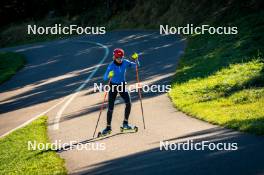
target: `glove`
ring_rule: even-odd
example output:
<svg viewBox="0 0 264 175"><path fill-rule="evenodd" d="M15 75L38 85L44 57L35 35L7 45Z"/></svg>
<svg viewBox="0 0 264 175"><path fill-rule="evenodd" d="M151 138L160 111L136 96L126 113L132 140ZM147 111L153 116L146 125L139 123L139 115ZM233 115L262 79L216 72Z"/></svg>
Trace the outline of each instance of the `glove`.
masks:
<svg viewBox="0 0 264 175"><path fill-rule="evenodd" d="M136 61L138 58L138 54L135 52L131 57L132 59Z"/></svg>
<svg viewBox="0 0 264 175"><path fill-rule="evenodd" d="M108 75L108 78L112 78L114 75L114 71L110 71Z"/></svg>

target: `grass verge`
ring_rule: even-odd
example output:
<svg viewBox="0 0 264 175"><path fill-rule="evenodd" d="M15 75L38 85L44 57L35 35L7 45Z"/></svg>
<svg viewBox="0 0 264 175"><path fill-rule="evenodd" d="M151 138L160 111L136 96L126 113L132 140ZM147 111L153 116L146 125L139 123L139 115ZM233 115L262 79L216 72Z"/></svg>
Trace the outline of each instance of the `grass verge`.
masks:
<svg viewBox="0 0 264 175"><path fill-rule="evenodd" d="M0 174L68 174L64 166L64 162L54 151L50 150L46 151L38 150L32 151L34 150L28 150L28 141L35 141L38 143L43 143L45 144L49 142L47 134L47 117L45 116L34 121L28 125L22 128L17 130L5 137L0 139Z"/></svg>
<svg viewBox="0 0 264 175"><path fill-rule="evenodd" d="M15 73L23 67L26 62L26 60L24 56L20 54L11 52L0 52L0 84L6 81L12 77Z"/></svg>
<svg viewBox="0 0 264 175"><path fill-rule="evenodd" d="M209 122L231 128L260 135L264 135L264 61L263 54L260 52L264 50L263 37L263 25L262 12L242 18L234 23L239 29L239 35L214 35L206 36L196 35L189 38L188 46L183 57L181 59L176 72L175 78L172 84L172 89L169 94L174 104L177 108L190 115Z"/></svg>

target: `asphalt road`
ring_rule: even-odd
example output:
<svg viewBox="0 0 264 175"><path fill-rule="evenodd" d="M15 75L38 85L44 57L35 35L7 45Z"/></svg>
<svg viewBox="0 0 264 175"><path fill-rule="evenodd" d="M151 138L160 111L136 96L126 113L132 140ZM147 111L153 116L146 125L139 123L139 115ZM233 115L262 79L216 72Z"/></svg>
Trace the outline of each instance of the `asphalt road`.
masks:
<svg viewBox="0 0 264 175"><path fill-rule="evenodd" d="M52 141L58 141L62 143L69 143L73 141L80 145L96 148L99 144L104 144L105 150L78 150L76 147L68 150L58 151L58 154L66 160L66 165L70 173L75 174L181 174L264 174L263 158L264 154L263 148L264 144L264 138L260 137L244 134L212 125L190 117L176 110L172 105L166 93L143 93L143 103L147 130L143 129L140 106L136 92L131 94L133 103L130 122L139 127L139 132L131 134L121 134L119 128L123 120L124 106L121 98L117 98L113 119L113 133L108 137L100 139L91 139L103 98L103 93L93 92L94 83L104 83L102 77L107 65L111 60L112 50L117 47L123 47L128 56L134 52L139 52L141 57L140 78L144 84L168 85L172 79L179 57L183 52L186 42L176 35L162 36L152 31L117 31L110 32L103 36L84 36L5 49L23 53L27 56L28 65L9 81L0 86L0 134L3 135L41 115L49 115L49 135ZM160 141L167 141L171 143L178 143L192 140L196 144L206 140L214 143L237 143L239 150L227 151L221 151L206 149L202 151L192 150L193 151L180 150L168 151L160 150ZM136 83L135 70L128 70L127 79L130 85ZM98 131L105 127L106 111L105 109L99 124Z"/></svg>

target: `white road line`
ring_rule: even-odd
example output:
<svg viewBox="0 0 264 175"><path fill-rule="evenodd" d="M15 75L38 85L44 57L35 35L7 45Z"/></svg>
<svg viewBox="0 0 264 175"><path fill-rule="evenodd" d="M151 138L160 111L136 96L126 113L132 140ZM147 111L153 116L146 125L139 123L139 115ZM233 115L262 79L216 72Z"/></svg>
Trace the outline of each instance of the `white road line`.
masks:
<svg viewBox="0 0 264 175"><path fill-rule="evenodd" d="M74 93L65 97L64 98L64 99L51 107L50 108L29 120L23 123L17 127L1 135L0 138L5 136L9 134L18 129L23 127L40 117L44 115L58 106L68 99L64 106L61 109L57 114L55 120L54 129L59 129L59 124L60 118L62 114L65 109L76 96L85 86L90 80L94 75L106 59L109 53L109 50L107 46L97 42L83 41L76 40L77 42L81 42L93 44L97 45L104 48L105 49L105 53L103 58L102 59L89 76L74 92ZM69 99L67 98L71 98Z"/></svg>
<svg viewBox="0 0 264 175"><path fill-rule="evenodd" d="M5 136L11 133L16 130L25 126L35 120L41 116L45 115L47 113L55 108L59 105L63 103L69 96L66 97L62 100L56 104L45 111L34 117L27 121L23 123L17 127L1 135L0 138Z"/></svg>
<svg viewBox="0 0 264 175"><path fill-rule="evenodd" d="M81 41L77 40L77 42L81 42L95 44L100 46L104 48L106 51L103 58L102 59L97 65L93 71L83 83L83 84L76 89L74 94L71 94L71 96L68 100L57 113L54 120L53 130L58 130L59 128L59 122L62 115L64 111L72 101L78 94L86 85L94 75L106 59L109 53L109 51L108 47L100 43L87 41Z"/></svg>

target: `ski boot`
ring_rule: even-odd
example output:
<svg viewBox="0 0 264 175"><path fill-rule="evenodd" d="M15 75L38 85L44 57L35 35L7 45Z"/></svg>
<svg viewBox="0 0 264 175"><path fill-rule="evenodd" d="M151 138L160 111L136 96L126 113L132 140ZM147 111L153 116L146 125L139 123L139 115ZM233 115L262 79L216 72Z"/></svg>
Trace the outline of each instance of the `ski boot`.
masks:
<svg viewBox="0 0 264 175"><path fill-rule="evenodd" d="M97 137L100 138L98 137L103 137L111 134L112 130L111 128L107 127L103 130L104 131L99 132Z"/></svg>
<svg viewBox="0 0 264 175"><path fill-rule="evenodd" d="M132 126L126 123L123 123L123 127L122 125L120 128L121 133L130 132L137 132L138 131L138 127L136 126Z"/></svg>

